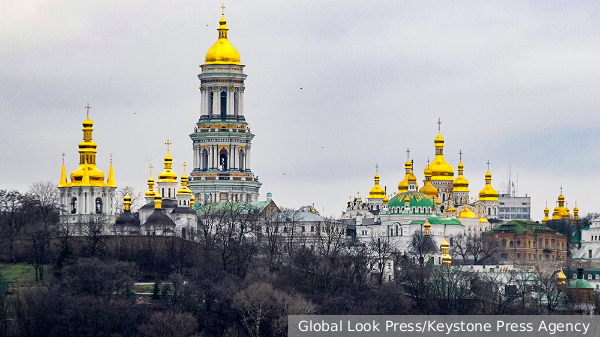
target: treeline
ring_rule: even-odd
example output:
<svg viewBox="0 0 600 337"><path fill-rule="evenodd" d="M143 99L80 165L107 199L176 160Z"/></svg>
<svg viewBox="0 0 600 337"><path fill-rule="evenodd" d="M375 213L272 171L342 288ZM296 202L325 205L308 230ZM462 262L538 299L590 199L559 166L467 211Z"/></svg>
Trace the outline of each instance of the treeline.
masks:
<svg viewBox="0 0 600 337"><path fill-rule="evenodd" d="M200 209L198 229L184 238L173 236L107 236L99 234L98 227L111 225L91 216L85 235L75 235L58 219L58 196L48 198L44 191L56 191L52 184L40 184L27 193L0 191L0 237L3 262L29 262L36 268L38 283L21 288L17 294L0 294L0 336L286 336L288 314L539 314L567 312L567 299L560 291L553 276L539 271L526 274L499 273L491 276L445 268L430 264L417 236L411 247L397 247L385 236L372 238L369 242L360 242L348 237L342 223L333 219L307 225L297 210L286 209L266 216L258 210L234 204L214 204ZM151 297L134 295L135 282L153 282Z"/></svg>

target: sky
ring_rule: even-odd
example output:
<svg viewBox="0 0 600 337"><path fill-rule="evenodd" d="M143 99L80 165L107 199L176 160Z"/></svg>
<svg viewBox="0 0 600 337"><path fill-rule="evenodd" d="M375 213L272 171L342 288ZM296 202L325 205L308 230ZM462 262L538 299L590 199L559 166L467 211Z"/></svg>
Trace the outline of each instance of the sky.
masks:
<svg viewBox="0 0 600 337"><path fill-rule="evenodd" d="M279 207L297 207L313 204L322 214L340 216L351 196L368 197L377 163L382 184L391 194L403 178L407 147L420 182L428 159L434 159L434 141L440 117L445 160L457 170L460 150L472 198L484 187L488 159L494 189L505 192L509 167L519 195L532 197L532 219L541 220L546 201L552 210L562 187L570 209L577 202L581 215L600 211L600 2L596 1L297 1L234 1L225 2L228 36L246 66L245 116L254 135L251 168L262 183L260 200L270 191ZM0 2L0 189L26 190L35 181L59 182L63 152L67 175L78 167L77 144L83 139L81 130L88 101L98 150L97 165L107 176L111 153L117 186L146 191L150 163L155 177L162 169L168 138L175 171L181 176L183 162L192 163L192 143L189 137L200 115L199 69L209 48L216 42L221 1L60 1L9 0Z"/></svg>

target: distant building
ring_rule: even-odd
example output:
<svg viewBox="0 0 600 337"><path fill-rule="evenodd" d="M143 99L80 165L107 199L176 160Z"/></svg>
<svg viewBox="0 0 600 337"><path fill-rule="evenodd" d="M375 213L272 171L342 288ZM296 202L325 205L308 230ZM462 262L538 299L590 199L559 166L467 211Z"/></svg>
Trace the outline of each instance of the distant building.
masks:
<svg viewBox="0 0 600 337"><path fill-rule="evenodd" d="M498 196L499 206L499 219L508 221L513 220L531 220L531 197L516 197L509 194L501 194Z"/></svg>
<svg viewBox="0 0 600 337"><path fill-rule="evenodd" d="M565 261L567 254L567 244L565 236L543 225L536 222L519 220L513 220L485 233L485 241L497 242L499 249L495 257L497 260L512 261L516 260L535 261Z"/></svg>

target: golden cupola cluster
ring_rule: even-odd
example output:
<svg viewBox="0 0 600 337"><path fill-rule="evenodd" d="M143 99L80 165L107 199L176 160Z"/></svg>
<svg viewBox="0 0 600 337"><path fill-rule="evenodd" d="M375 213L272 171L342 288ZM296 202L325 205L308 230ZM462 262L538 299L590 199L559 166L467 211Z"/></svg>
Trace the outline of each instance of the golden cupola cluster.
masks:
<svg viewBox="0 0 600 337"><path fill-rule="evenodd" d="M374 199L382 199L383 203L387 204L389 200L385 194L386 194L384 189L380 187L379 183L380 181L380 177L377 171L376 174L374 178L375 184L375 185L370 191L369 198Z"/></svg>
<svg viewBox="0 0 600 337"><path fill-rule="evenodd" d="M480 191L479 196L479 200L482 201L498 201L498 192L491 186L492 176L490 172L489 171L489 161L488 164L488 170L485 176L486 186Z"/></svg>
<svg viewBox="0 0 600 337"><path fill-rule="evenodd" d="M556 207L554 209L552 216L552 220L567 219L571 219L571 215L567 205L566 204L565 198L562 192L562 186L560 187L561 192L557 199ZM578 213L579 213L579 209L575 205L573 220L578 221L580 220ZM543 211L546 212L547 209ZM546 218L543 219L546 220Z"/></svg>
<svg viewBox="0 0 600 337"><path fill-rule="evenodd" d="M234 47L229 41L227 35L228 29L226 25L227 22L224 17L224 13L222 13L222 17L219 22L220 25L218 29L218 39L216 43L210 48L206 55L205 60L205 64L209 65L212 64L220 64L241 65L240 56L238 52Z"/></svg>
<svg viewBox="0 0 600 337"><path fill-rule="evenodd" d="M432 173L432 180L436 181L443 180L454 180L454 171L451 165L450 165L445 161L443 156L444 140L441 135L441 131L438 125L438 136L434 139L435 149L435 158L430 165L430 169ZM439 120L437 124L442 124Z"/></svg>
<svg viewBox="0 0 600 337"><path fill-rule="evenodd" d="M104 173L96 167L97 144L92 139L93 123L89 118L89 104L87 105L88 113L86 120L83 123L83 141L79 143L79 167L70 174L70 182L68 182L63 157L63 162L60 182L58 187L88 186L109 187L116 187L111 158L109 172L106 182L104 179Z"/></svg>
<svg viewBox="0 0 600 337"><path fill-rule="evenodd" d="M469 182L463 177L464 167L461 159L460 162L458 166L458 177L454 180L453 185L453 192L469 192L468 185L469 187Z"/></svg>
<svg viewBox="0 0 600 337"><path fill-rule="evenodd" d="M428 165L425 170L425 181L424 185L419 191L419 192L424 194L432 198L432 199L437 198L438 192L438 190L432 185L431 181L432 173Z"/></svg>

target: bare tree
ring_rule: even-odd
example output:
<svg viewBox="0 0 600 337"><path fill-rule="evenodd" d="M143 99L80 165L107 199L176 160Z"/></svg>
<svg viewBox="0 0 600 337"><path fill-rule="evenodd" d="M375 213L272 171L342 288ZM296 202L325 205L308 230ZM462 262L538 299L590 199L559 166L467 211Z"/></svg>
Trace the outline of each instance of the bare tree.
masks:
<svg viewBox="0 0 600 337"><path fill-rule="evenodd" d="M392 257L393 253L397 250L395 246L391 241L389 236L385 233L386 234L378 235L376 234L371 237L371 239L367 245L368 250L371 260L370 264L378 273L378 283L382 285L384 278L385 274L384 274L386 265L391 264L392 262Z"/></svg>
<svg viewBox="0 0 600 337"><path fill-rule="evenodd" d="M26 217L22 207L23 196L17 191L0 190L0 236L2 240L2 244L8 247L10 257L13 263L16 263L16 259L14 245L15 241L21 234L26 224Z"/></svg>
<svg viewBox="0 0 600 337"><path fill-rule="evenodd" d="M124 211L124 198L128 192L131 198L131 212L133 213L138 211L140 207L144 205L145 199L145 194L142 192L136 192L133 187L129 187L129 190L127 190L127 187L121 187L116 189L115 193L116 203L115 205L116 209L115 213L120 214Z"/></svg>
<svg viewBox="0 0 600 337"><path fill-rule="evenodd" d="M109 229L110 223L109 219L106 215L102 214L90 214L85 216L83 224L83 235L85 236L87 243L87 252L90 256L94 257L102 255L103 250L103 246L104 242L103 237L109 233Z"/></svg>

